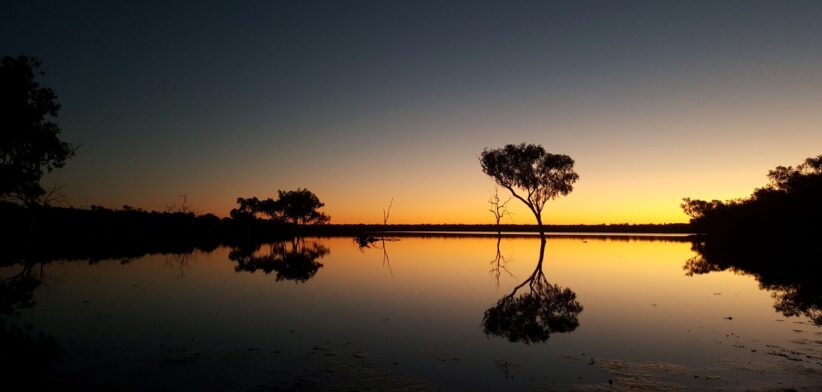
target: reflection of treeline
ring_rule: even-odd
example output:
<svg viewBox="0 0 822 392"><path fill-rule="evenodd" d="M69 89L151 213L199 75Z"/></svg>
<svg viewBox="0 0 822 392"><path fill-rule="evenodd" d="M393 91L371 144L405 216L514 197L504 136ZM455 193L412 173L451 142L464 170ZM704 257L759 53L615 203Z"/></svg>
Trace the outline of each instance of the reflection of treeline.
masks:
<svg viewBox="0 0 822 392"><path fill-rule="evenodd" d="M727 201L714 200L710 201L685 199L682 207L691 218L694 229L703 234L694 245L697 256L687 261L685 267L688 274L701 274L728 269L755 276L763 288L774 292L775 308L787 316L802 315L808 316L818 324L822 324L822 292L818 280L822 267L822 244L819 240L822 228L822 155L807 160L795 167L779 166L768 173L769 184L755 190L749 198Z"/></svg>
<svg viewBox="0 0 822 392"><path fill-rule="evenodd" d="M712 236L725 238L738 237L747 240L753 235L763 237L807 241L817 241L822 231L822 195L822 155L813 158L809 158L796 167L779 166L768 173L769 185L755 190L749 198L726 201L713 200L711 201L684 199L682 206L686 213L692 217L691 221L695 230Z"/></svg>
<svg viewBox="0 0 822 392"><path fill-rule="evenodd" d="M819 276L822 276L822 265L820 261L822 254L822 244L817 241L788 244L777 242L758 241L743 243L736 241L709 240L694 242L693 248L698 254L687 261L684 267L688 275L703 274L719 271L729 270L754 276L762 288L772 291L775 301L774 308L787 316L805 315L811 319L818 325L822 325L822 287L819 283Z"/></svg>
<svg viewBox="0 0 822 392"><path fill-rule="evenodd" d="M340 228L358 228L373 231L371 232L386 231L454 232L486 232L495 236L498 232L507 233L539 233L539 225L529 225L505 224L501 225L489 224L395 224L393 225L328 225ZM576 233L647 233L670 234L685 234L694 232L688 223L659 224L625 224L567 225L543 225L545 232Z"/></svg>
<svg viewBox="0 0 822 392"><path fill-rule="evenodd" d="M25 385L28 390L50 390L47 380L43 376L48 374L50 362L61 352L54 338L39 331L32 324L20 322L17 317L21 310L30 308L35 305L34 292L41 284L41 280L37 278L30 265L11 277L0 278L0 352L0 366L7 375L12 376L12 380L6 379L7 385ZM13 380L22 380L23 384L15 384Z"/></svg>

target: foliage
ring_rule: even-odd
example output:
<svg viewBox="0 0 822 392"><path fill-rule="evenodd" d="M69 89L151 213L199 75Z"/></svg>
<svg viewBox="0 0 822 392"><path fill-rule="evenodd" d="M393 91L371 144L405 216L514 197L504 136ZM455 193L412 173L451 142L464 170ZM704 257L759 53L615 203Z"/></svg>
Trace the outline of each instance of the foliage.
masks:
<svg viewBox="0 0 822 392"><path fill-rule="evenodd" d="M779 166L768 172L769 184L755 190L749 198L722 202L684 199L682 207L691 218L692 227L704 234L694 246L697 255L686 262L685 269L688 275L701 274L730 269L736 272L754 275L762 288L773 291L775 309L787 316L805 315L818 325L822 325L822 294L819 289L818 278L822 266L819 261L822 250L818 241L822 230L819 223L822 218L822 155L807 160L796 166Z"/></svg>
<svg viewBox="0 0 822 392"><path fill-rule="evenodd" d="M318 197L307 189L299 189L292 191L278 191L279 197L274 206L275 209L280 212L282 217L287 221L298 224L316 224L327 223L330 219L328 216L318 210L325 205L321 202Z"/></svg>
<svg viewBox="0 0 822 392"><path fill-rule="evenodd" d="M783 237L804 238L809 239L821 231L817 223L822 217L822 155L807 160L795 167L780 166L768 172L769 183L765 186L755 190L749 198L726 201L713 200L707 201L687 198L683 199L682 207L685 213L692 217L691 223L699 231L717 236L727 236L737 234L748 234L755 232Z"/></svg>
<svg viewBox="0 0 822 392"><path fill-rule="evenodd" d="M317 196L307 189L298 188L297 190L289 191L278 190L278 200L268 198L260 201L257 197L237 199L238 208L232 209L229 213L234 220L252 220L257 217L265 216L272 220L298 224L321 224L328 223L331 219L324 213L318 210L324 206Z"/></svg>
<svg viewBox="0 0 822 392"><path fill-rule="evenodd" d="M535 216L539 225L542 226L541 213L547 201L566 195L573 190L573 184L580 178L573 168L575 162L567 155L548 153L541 145L523 144L517 145L509 144L502 148L494 149L483 149L480 158L483 172L494 179L496 183L510 191L512 195L526 204Z"/></svg>
<svg viewBox="0 0 822 392"><path fill-rule="evenodd" d="M60 106L56 100L56 95L52 89L40 86L35 77L43 74L39 70L41 63L37 58L22 56L15 58L6 56L0 64L0 198L16 200L27 205L37 204L46 192L41 186L39 182L44 173L63 167L66 161L74 155L75 147L59 139L61 128L52 120L57 117Z"/></svg>

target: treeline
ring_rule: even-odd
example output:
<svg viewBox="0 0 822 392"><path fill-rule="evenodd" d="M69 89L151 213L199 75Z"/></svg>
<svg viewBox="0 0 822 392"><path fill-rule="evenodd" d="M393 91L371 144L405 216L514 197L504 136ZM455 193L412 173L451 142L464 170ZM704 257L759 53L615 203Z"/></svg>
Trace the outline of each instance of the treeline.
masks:
<svg viewBox="0 0 822 392"><path fill-rule="evenodd" d="M692 245L697 255L686 262L685 269L689 275L728 270L755 276L762 288L774 291L775 309L787 316L805 315L817 325L822 325L822 291L818 281L822 268L822 243L819 239L822 232L822 155L807 160L796 166L779 166L768 172L769 184L753 191L749 198L726 201L714 200L710 201L685 199L682 206L691 219L694 229L702 234Z"/></svg>
<svg viewBox="0 0 822 392"><path fill-rule="evenodd" d="M13 203L0 203L0 237L6 245L5 255L0 262L49 260L57 258L99 260L110 258L131 258L153 253L188 253L195 250L209 251L219 246L278 241L299 236L355 236L363 234L385 232L456 233L523 233L538 232L537 225L499 225L430 224L404 225L327 224L304 225L277 219L263 219L244 214L230 218L221 218L211 214L199 215L189 212L159 212L132 208L112 209L95 206L89 209L65 207L26 207ZM688 224L620 224L616 225L547 225L546 230L550 232L611 233L688 233L692 231Z"/></svg>
<svg viewBox="0 0 822 392"><path fill-rule="evenodd" d="M809 158L796 167L788 166L780 166L768 172L769 183L765 186L755 190L749 198L726 201L713 200L711 201L684 199L682 206L685 212L692 217L691 222L695 230L714 238L733 239L748 239L761 237L770 240L808 241L817 242L822 229L822 155L813 158Z"/></svg>
<svg viewBox="0 0 822 392"><path fill-rule="evenodd" d="M132 258L154 253L189 253L195 250L209 251L219 246L252 242L268 242L290 237L293 225L272 221L256 220L239 223L227 218L220 218L212 214L196 215L192 213L147 211L138 209L122 209L116 210L99 207L84 209L57 207L25 207L12 203L0 203L0 237L5 245L0 264L8 264L22 261L33 262L60 259L86 259L92 261L113 258Z"/></svg>
<svg viewBox="0 0 822 392"><path fill-rule="evenodd" d="M539 233L539 225L528 225L506 224L497 225L493 224L401 224L383 225L375 224L373 225L329 225L325 228L318 227L319 230L352 230L356 229L368 232L388 231L393 232L462 232L471 233L486 232L495 235L499 233ZM625 224L607 224L585 225L581 224L571 225L543 225L545 232L572 233L637 233L660 234L689 234L694 232L688 223L658 224Z"/></svg>

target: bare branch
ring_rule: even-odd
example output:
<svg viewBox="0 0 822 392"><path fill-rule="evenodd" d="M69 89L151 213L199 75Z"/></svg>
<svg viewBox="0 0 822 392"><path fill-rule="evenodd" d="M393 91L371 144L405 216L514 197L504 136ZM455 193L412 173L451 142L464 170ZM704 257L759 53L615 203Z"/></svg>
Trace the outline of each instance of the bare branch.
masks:
<svg viewBox="0 0 822 392"><path fill-rule="evenodd" d="M41 199L41 204L45 207L50 207L56 205L60 205L64 204L68 199L66 195L61 192L65 187L65 185L57 185L56 182L53 186L48 189Z"/></svg>
<svg viewBox="0 0 822 392"><path fill-rule="evenodd" d="M385 209L383 209L383 224L386 226L390 215L390 213L393 203L393 197L392 197L388 207L387 206L387 210Z"/></svg>

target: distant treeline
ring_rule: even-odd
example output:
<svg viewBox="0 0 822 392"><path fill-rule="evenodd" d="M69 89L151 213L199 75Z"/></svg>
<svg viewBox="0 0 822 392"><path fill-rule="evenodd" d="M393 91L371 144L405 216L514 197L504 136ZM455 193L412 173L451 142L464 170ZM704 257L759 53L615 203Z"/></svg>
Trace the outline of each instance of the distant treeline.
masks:
<svg viewBox="0 0 822 392"><path fill-rule="evenodd" d="M98 207L83 209L55 207L24 207L10 203L0 203L0 237L5 245L0 264L9 264L21 261L34 262L58 259L86 259L92 261L113 258L133 258L154 253L189 253L195 250L209 251L219 246L249 242L269 242L291 237L289 225L261 220L249 221L240 224L227 218L220 218L212 214L198 215L191 213L146 211L138 209L115 210Z"/></svg>
<svg viewBox="0 0 822 392"><path fill-rule="evenodd" d="M6 246L0 264L8 264L23 260L30 261L61 259L76 259L99 260L110 258L132 258L154 253L188 253L195 250L209 251L221 245L237 246L243 244L278 241L300 236L356 236L364 233L399 232L455 232L522 233L539 231L536 225L450 225L446 224L392 225L339 224L301 225L276 220L220 218L212 214L198 215L188 212L160 212L129 208L115 210L96 206L89 209L58 207L25 207L12 203L0 203L0 237ZM692 231L688 224L643 225L621 224L617 225L547 225L548 232L612 233L688 233Z"/></svg>
<svg viewBox="0 0 822 392"><path fill-rule="evenodd" d="M492 224L402 224L382 225L376 224L370 225L358 224L356 225L323 225L327 227L315 227L316 230L331 232L338 231L348 233L385 231L390 232L485 232L495 234L499 232L506 233L538 233L540 228L536 225L524 225L504 224L499 226ZM638 233L661 234L685 234L694 233L689 223L659 224L626 224L568 225L543 225L546 232L571 233Z"/></svg>

